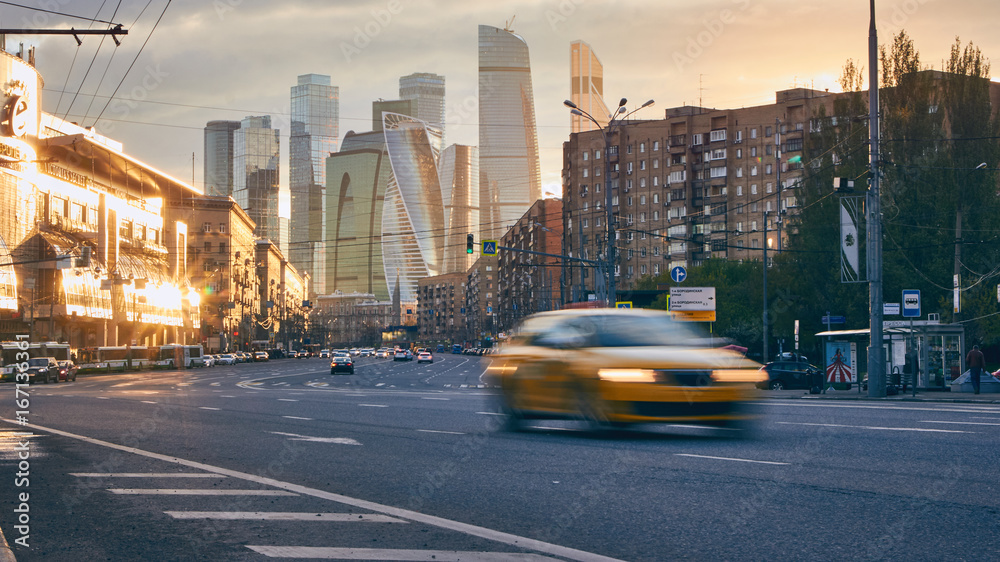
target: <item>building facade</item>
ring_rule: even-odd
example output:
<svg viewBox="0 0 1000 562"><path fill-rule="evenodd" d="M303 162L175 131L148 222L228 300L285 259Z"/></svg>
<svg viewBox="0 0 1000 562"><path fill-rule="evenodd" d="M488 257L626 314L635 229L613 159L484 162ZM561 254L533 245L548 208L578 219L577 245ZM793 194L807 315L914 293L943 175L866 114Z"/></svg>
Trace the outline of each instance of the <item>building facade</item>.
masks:
<svg viewBox="0 0 1000 562"><path fill-rule="evenodd" d="M337 291L330 294L317 296L312 321L321 326L322 340L327 348L345 348L362 346L373 347L380 346L382 330L392 324L392 302L376 299L374 294L357 292L347 293Z"/></svg>
<svg viewBox="0 0 1000 562"><path fill-rule="evenodd" d="M533 313L559 309L565 297L563 289L564 261L558 257L562 254L563 232L562 221L563 205L560 199L540 199L520 218L501 240L501 246L508 249L500 250L497 273L497 313L499 330L506 332L515 327L522 318ZM544 256L528 252L551 254L553 256Z"/></svg>
<svg viewBox="0 0 1000 562"><path fill-rule="evenodd" d="M443 344L460 343L466 339L466 298L465 291L468 274L464 271L420 279L418 283L418 339L425 344Z"/></svg>
<svg viewBox="0 0 1000 562"><path fill-rule="evenodd" d="M417 281L422 278L441 274L444 266L445 230L445 214L437 166L441 147L439 132L430 128L423 122L404 115L385 113L384 130L387 151L392 168L392 174L386 187L384 208L382 218L382 252L386 280L389 286L399 286L402 302L415 304L417 297Z"/></svg>
<svg viewBox="0 0 1000 562"><path fill-rule="evenodd" d="M588 43L579 40L572 42L570 46L571 94L570 100L581 110L591 115L601 125L598 127L584 116L571 114L571 132L576 133L601 128L608 124L609 116L609 110L603 98L603 65Z"/></svg>
<svg viewBox="0 0 1000 562"><path fill-rule="evenodd" d="M233 174L234 134L240 127L240 121L217 120L208 122L204 130L204 191L207 196L231 196L233 192Z"/></svg>
<svg viewBox="0 0 1000 562"><path fill-rule="evenodd" d="M830 115L835 94L800 88L776 92L776 104L732 110L721 110L685 106L666 110L665 119L622 124L611 140L609 155L604 156L604 136L599 130L575 134L564 145L563 190L564 212L564 244L566 255L595 260L602 260L607 243L605 196L606 180L610 177L616 225L616 277L619 290L629 290L640 277L660 274L676 266L695 266L712 257L740 260L762 259L765 244L777 250L795 227L800 183L804 176L802 155L813 117L822 105ZM577 294L596 288L593 268L570 263L567 281Z"/></svg>
<svg viewBox="0 0 1000 562"><path fill-rule="evenodd" d="M479 239L497 240L534 202L542 197L538 146L528 48L524 39L508 30L479 25L479 69L480 233Z"/></svg>
<svg viewBox="0 0 1000 562"><path fill-rule="evenodd" d="M431 127L441 131L442 143L444 143L445 135L445 76L430 73L415 73L399 78L399 97L403 100L412 100L415 105L414 112L400 112L412 116L425 122Z"/></svg>
<svg viewBox="0 0 1000 562"><path fill-rule="evenodd" d="M253 312L253 339L249 343L254 349L273 349L294 350L301 349L308 330L308 320L310 304L308 297L308 276L302 276L284 256L276 244L269 240L261 239L255 242L255 270L259 285L259 308Z"/></svg>
<svg viewBox="0 0 1000 562"><path fill-rule="evenodd" d="M382 217L386 188L392 174L383 134L375 132L357 134L352 131L345 136L340 151L327 158L325 261L328 292L373 294L377 300L389 301L390 289L386 282L382 254Z"/></svg>
<svg viewBox="0 0 1000 562"><path fill-rule="evenodd" d="M472 343L488 341L493 341L498 334L498 315L497 308L499 297L499 283L497 275L498 257L485 255L479 257L467 273L466 294L466 341Z"/></svg>
<svg viewBox="0 0 1000 562"><path fill-rule="evenodd" d="M255 235L259 238L265 238L280 244L278 213L279 175L280 169L279 130L271 128L271 116L251 116L242 120L240 128L234 132L233 183L233 197L237 202L249 215L256 225Z"/></svg>
<svg viewBox="0 0 1000 562"><path fill-rule="evenodd" d="M451 145L442 152L438 168L445 214L445 263L443 269L444 273L465 272L474 264L475 255L466 252L466 234L477 234L480 222L479 212L478 165L478 151L476 147L461 145Z"/></svg>
<svg viewBox="0 0 1000 562"><path fill-rule="evenodd" d="M291 129L289 143L289 183L291 214L296 219L290 222L286 252L290 260L302 274L308 273L313 281L314 289L322 292L325 283L324 246L324 193L326 185L326 159L337 150L339 135L339 88L330 84L330 76L317 74L299 75L297 85L291 88Z"/></svg>

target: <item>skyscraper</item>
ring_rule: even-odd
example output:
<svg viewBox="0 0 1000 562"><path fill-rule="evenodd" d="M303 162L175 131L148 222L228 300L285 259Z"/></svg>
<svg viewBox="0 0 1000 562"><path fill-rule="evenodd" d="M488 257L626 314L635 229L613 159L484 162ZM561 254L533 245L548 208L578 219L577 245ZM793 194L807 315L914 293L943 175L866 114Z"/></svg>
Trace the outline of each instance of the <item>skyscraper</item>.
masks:
<svg viewBox="0 0 1000 562"><path fill-rule="evenodd" d="M357 133L351 131L346 134L339 152L332 154L327 160L325 248L326 286L323 293L329 294L336 290L346 293L368 293L380 300L389 300L390 288L386 282L382 254L382 217L386 187L392 174L385 148L385 137L381 132Z"/></svg>
<svg viewBox="0 0 1000 562"><path fill-rule="evenodd" d="M325 268L323 264L324 212L324 191L326 183L326 158L336 150L339 133L339 88L330 85L330 76L317 74L299 75L297 85L291 88L291 129L289 151L290 173L289 184L292 220L290 224L288 251L289 259L301 273L310 273L312 287L319 293L325 292Z"/></svg>
<svg viewBox="0 0 1000 562"><path fill-rule="evenodd" d="M276 243L280 240L278 218L279 166L279 131L271 128L271 116L250 116L243 119L238 130L234 131L233 150L233 197L256 223L255 236L270 239Z"/></svg>
<svg viewBox="0 0 1000 562"><path fill-rule="evenodd" d="M541 195L540 167L530 70L528 47L523 39L509 30L479 25L479 104L480 238L498 240Z"/></svg>
<svg viewBox="0 0 1000 562"><path fill-rule="evenodd" d="M437 167L440 150L440 132L421 121L401 114L385 113L383 126L387 150L392 168L392 176L386 189L382 225L383 260L386 280L389 286L399 285L403 302L415 302L418 294L417 281L424 277L439 275L444 267L445 228L444 211Z"/></svg>
<svg viewBox="0 0 1000 562"><path fill-rule="evenodd" d="M442 152L438 167L442 196L445 212L445 228L446 232L444 273L466 272L473 264L477 255L466 253L466 236L470 233L477 235L480 221L479 216L479 188L478 151L476 147L461 145L451 145Z"/></svg>
<svg viewBox="0 0 1000 562"><path fill-rule="evenodd" d="M240 128L240 121L232 121L218 120L208 122L204 130L204 191L206 196L231 196L233 192L233 144L234 132Z"/></svg>
<svg viewBox="0 0 1000 562"><path fill-rule="evenodd" d="M427 123L430 127L441 130L442 146L445 138L445 77L431 73L415 73L410 75L401 77L399 81L399 97L404 100L415 100L416 105L414 117Z"/></svg>
<svg viewBox="0 0 1000 562"><path fill-rule="evenodd" d="M571 100L578 108L594 117L603 126L608 123L609 117L608 109L603 99L603 66L588 43L578 40L571 43ZM573 133L592 130L597 127L586 117L571 114L571 124Z"/></svg>

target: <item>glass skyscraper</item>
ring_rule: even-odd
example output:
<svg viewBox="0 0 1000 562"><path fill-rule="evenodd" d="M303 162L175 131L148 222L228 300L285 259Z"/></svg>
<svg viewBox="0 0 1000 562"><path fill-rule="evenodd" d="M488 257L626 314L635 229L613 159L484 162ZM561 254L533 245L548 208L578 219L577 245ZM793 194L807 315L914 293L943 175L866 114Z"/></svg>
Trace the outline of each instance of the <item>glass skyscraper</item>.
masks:
<svg viewBox="0 0 1000 562"><path fill-rule="evenodd" d="M440 132L421 121L401 114L385 113L383 126L387 150L392 168L392 175L386 188L382 224L383 259L386 281L389 287L399 286L402 302L415 302L418 294L418 279L441 274L444 268L445 228L445 213L437 168L441 147Z"/></svg>
<svg viewBox="0 0 1000 562"><path fill-rule="evenodd" d="M523 38L507 30L489 26L479 25L479 105L480 239L498 240L524 213L542 195L539 156L528 48Z"/></svg>
<svg viewBox="0 0 1000 562"><path fill-rule="evenodd" d="M603 66L589 44L580 40L571 42L571 100L578 108L591 115L603 126L609 122L609 114L608 109L603 99ZM572 133L592 130L596 128L593 122L583 116L570 114Z"/></svg>
<svg viewBox="0 0 1000 562"><path fill-rule="evenodd" d="M299 75L297 85L291 88L291 129L289 149L289 184L292 220L290 222L288 250L289 260L300 272L309 272L315 292L322 294L326 289L323 245L324 233L324 192L326 184L326 160L337 148L339 133L339 89L330 85L330 76L317 74Z"/></svg>
<svg viewBox="0 0 1000 562"><path fill-rule="evenodd" d="M232 121L218 120L208 122L204 130L204 194L210 196L231 196L233 192L233 146L234 132L240 128L240 121Z"/></svg>
<svg viewBox="0 0 1000 562"><path fill-rule="evenodd" d="M276 243L280 240L278 216L279 168L279 130L271 128L271 116L251 116L243 119L238 130L234 131L233 148L233 196L236 201L256 223L255 237L267 238Z"/></svg>
<svg viewBox="0 0 1000 562"><path fill-rule="evenodd" d="M465 272L474 264L477 254L466 253L466 237L469 233L477 235L479 226L479 188L478 151L476 147L461 145L451 145L442 152L438 167L442 196L445 212L445 227L447 235L445 245L445 264L443 273Z"/></svg>
<svg viewBox="0 0 1000 562"><path fill-rule="evenodd" d="M415 73L399 78L399 97L404 100L415 100L416 106L413 116L425 122L431 127L441 131L442 145L444 144L445 134L445 76L430 73Z"/></svg>

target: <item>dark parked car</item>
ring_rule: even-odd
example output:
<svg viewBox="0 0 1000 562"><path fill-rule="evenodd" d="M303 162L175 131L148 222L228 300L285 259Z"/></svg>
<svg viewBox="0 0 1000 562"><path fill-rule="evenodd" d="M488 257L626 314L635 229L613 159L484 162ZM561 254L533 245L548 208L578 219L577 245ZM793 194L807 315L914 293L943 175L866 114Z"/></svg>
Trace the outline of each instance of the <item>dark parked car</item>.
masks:
<svg viewBox="0 0 1000 562"><path fill-rule="evenodd" d="M55 357L37 357L28 359L28 369L24 372L28 374L29 382L33 383L38 382L59 382L59 367Z"/></svg>
<svg viewBox="0 0 1000 562"><path fill-rule="evenodd" d="M757 383L757 388L774 390L793 389L807 389L811 390L821 388L823 383L823 370L805 361L781 360L765 364L760 370L766 371L769 379Z"/></svg>
<svg viewBox="0 0 1000 562"><path fill-rule="evenodd" d="M336 355L332 360L330 365L331 367L331 374L336 374L342 372L349 374L354 374L354 366L353 359L349 356Z"/></svg>

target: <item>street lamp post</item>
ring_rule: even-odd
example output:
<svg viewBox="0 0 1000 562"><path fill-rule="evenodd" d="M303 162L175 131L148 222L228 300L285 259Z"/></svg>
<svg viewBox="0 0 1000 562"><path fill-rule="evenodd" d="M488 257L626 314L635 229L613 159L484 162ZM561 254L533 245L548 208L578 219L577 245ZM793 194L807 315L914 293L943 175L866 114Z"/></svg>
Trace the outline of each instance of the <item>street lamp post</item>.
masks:
<svg viewBox="0 0 1000 562"><path fill-rule="evenodd" d="M631 112L626 113L627 98L621 98L618 108L609 118L608 124L603 126L590 114L580 109L574 102L567 100L562 103L571 109L571 114L585 117L595 124L602 132L604 140L605 174L605 185L607 245L605 257L607 272L607 282L606 286L608 307L615 307L616 300L615 261L615 227L614 223L610 157L611 138L616 129L630 116L637 111L655 104L653 99L649 100Z"/></svg>

